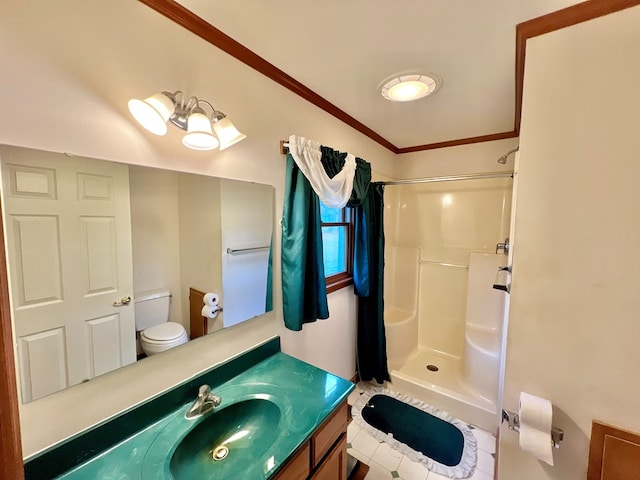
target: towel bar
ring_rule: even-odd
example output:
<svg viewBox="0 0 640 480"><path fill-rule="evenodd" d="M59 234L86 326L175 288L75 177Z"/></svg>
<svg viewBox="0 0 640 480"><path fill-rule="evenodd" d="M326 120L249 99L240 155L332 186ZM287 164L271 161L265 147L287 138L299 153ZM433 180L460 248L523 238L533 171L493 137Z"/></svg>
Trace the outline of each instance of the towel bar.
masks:
<svg viewBox="0 0 640 480"><path fill-rule="evenodd" d="M226 250L228 254L233 254L243 252L254 251L270 249L270 246L262 246L258 247L242 248L237 249L227 248L227 250Z"/></svg>

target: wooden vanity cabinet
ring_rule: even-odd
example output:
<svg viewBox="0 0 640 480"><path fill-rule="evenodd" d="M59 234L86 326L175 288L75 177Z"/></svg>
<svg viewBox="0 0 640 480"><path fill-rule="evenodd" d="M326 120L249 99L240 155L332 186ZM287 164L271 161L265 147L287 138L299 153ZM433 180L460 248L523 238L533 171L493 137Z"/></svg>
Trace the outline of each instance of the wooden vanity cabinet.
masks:
<svg viewBox="0 0 640 480"><path fill-rule="evenodd" d="M318 467L315 472L311 477L311 480L346 480L347 474L347 469L346 434L343 434L338 442L325 459Z"/></svg>
<svg viewBox="0 0 640 480"><path fill-rule="evenodd" d="M306 480L310 474L310 442L307 442L302 448L285 466L283 470L275 477L275 480Z"/></svg>
<svg viewBox="0 0 640 480"><path fill-rule="evenodd" d="M348 423L348 407L345 400L336 410L313 434L311 438L294 456L273 480L346 480L347 472L346 432Z"/></svg>

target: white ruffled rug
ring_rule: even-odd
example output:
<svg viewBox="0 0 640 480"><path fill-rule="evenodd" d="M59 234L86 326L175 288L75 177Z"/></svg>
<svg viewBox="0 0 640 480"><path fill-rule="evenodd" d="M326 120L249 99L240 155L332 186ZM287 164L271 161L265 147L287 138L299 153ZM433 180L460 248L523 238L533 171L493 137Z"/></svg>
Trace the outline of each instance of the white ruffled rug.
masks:
<svg viewBox="0 0 640 480"><path fill-rule="evenodd" d="M402 394L397 393L381 387L367 387L352 407L352 413L355 423L379 441L387 443L394 449L407 456L410 460L424 464L429 470L451 478L462 479L470 477L473 473L477 462L477 442L471 430L467 424L443 411L437 409L430 405ZM460 430L463 436L463 450L460 463L454 466L448 466L440 463L396 440L392 436L381 431L368 424L362 417L361 411L368 403L373 395L384 395L394 398L450 423Z"/></svg>

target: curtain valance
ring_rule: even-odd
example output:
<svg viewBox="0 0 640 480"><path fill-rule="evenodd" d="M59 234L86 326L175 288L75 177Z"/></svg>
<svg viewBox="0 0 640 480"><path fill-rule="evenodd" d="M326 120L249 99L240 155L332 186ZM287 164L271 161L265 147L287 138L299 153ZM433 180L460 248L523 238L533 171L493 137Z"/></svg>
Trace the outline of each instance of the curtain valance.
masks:
<svg viewBox="0 0 640 480"><path fill-rule="evenodd" d="M356 167L356 160L353 155L345 153L342 165L339 169L328 172L323 165L323 148L318 142L298 136L293 135L289 136L289 152L319 198L329 208L342 208L347 205L351 195Z"/></svg>

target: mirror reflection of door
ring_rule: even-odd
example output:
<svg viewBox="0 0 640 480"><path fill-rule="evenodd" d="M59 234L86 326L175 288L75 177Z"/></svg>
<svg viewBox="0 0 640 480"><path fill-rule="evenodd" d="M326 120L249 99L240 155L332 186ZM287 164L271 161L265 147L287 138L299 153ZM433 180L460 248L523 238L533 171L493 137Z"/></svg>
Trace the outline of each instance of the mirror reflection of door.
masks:
<svg viewBox="0 0 640 480"><path fill-rule="evenodd" d="M135 312L133 299L128 306L114 307L112 303L126 296L135 297L149 291L170 291L171 299L168 320L189 327L189 289L219 293L224 311L208 323L210 333L265 313L269 265L269 247L273 226L274 186L66 155L0 144L3 204L13 321L16 325L17 359L22 402L27 403L135 361ZM226 248L256 247L265 247L246 255L226 255L235 282L223 282L222 272ZM84 312L91 305L97 310ZM228 242L223 248L223 235Z"/></svg>
<svg viewBox="0 0 640 480"><path fill-rule="evenodd" d="M132 294L132 264L128 169L126 165L99 161L88 163L83 159L54 153L8 147L1 150L11 296L18 350L19 376L23 402L28 402L136 361L135 329L133 303L114 306L114 302Z"/></svg>

